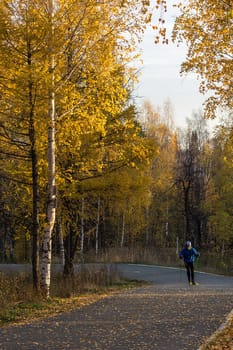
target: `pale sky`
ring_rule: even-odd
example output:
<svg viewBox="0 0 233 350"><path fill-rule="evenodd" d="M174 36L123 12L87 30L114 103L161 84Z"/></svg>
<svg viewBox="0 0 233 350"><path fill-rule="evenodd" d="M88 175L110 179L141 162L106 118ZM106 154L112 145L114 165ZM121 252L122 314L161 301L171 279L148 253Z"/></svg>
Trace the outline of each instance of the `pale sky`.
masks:
<svg viewBox="0 0 233 350"><path fill-rule="evenodd" d="M180 127L185 126L185 121L186 117L190 118L193 112L202 109L202 104L205 99L203 95L199 93L199 82L195 74L190 74L180 77L180 65L185 60L186 50L185 44L179 47L170 40L169 45L154 44L154 38L155 34L152 29L148 29L144 35L144 39L142 45L142 53L143 64L140 69L139 82L134 92L134 97L136 102L140 107L144 100L150 101L155 107L160 106L169 98L174 108L174 120L175 126ZM173 0L167 0L168 6L168 14L166 14L166 27L169 32L171 32L177 11L172 6Z"/></svg>

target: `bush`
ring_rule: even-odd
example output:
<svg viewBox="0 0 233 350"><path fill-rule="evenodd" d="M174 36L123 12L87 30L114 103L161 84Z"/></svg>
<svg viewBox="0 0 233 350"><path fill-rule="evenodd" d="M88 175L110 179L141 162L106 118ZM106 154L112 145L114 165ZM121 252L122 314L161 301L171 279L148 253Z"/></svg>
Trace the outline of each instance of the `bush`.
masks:
<svg viewBox="0 0 233 350"><path fill-rule="evenodd" d="M6 306L10 303L16 303L23 300L27 299L28 300L32 300L34 296L34 294L32 286L32 279L30 275L24 273L20 274L12 274L8 275L1 273L0 274L0 306L2 307Z"/></svg>
<svg viewBox="0 0 233 350"><path fill-rule="evenodd" d="M91 265L80 265L77 272L72 276L65 277L60 273L55 274L52 279L51 284L51 295L58 297L68 297L89 292L97 291L113 285L121 280L121 276L116 267L109 265L101 265L97 266L89 264Z"/></svg>

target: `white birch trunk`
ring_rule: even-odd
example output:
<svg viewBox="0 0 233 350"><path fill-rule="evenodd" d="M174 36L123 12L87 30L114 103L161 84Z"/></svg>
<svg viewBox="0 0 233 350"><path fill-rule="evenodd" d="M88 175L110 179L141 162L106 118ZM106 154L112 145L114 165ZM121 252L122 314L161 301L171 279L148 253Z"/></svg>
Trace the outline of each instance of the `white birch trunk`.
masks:
<svg viewBox="0 0 233 350"><path fill-rule="evenodd" d="M96 237L96 244L95 246L96 254L98 254L99 244L99 231L100 215L100 196L98 199L97 214L96 232L95 239Z"/></svg>
<svg viewBox="0 0 233 350"><path fill-rule="evenodd" d="M49 99L49 107L48 116L49 120L48 135L48 179L47 192L46 225L44 235L42 248L41 269L41 285L43 293L47 298L50 296L50 279L51 275L52 237L52 233L54 226L55 222L56 210L56 193L55 170L55 103L54 80L54 75L55 61L53 49L53 41L54 27L53 23L54 17L54 0L49 0L48 5L50 20L50 39L48 44L49 46L49 70L48 74L50 75L49 89L48 93Z"/></svg>
<svg viewBox="0 0 233 350"><path fill-rule="evenodd" d="M85 201L84 203L84 198L82 198L81 203L81 235L80 250L81 255L83 255L84 243L84 238L85 234L84 229L84 210L85 206L84 208Z"/></svg>
<svg viewBox="0 0 233 350"><path fill-rule="evenodd" d="M224 257L225 249L225 245L223 240L222 244L221 253L222 259Z"/></svg>
<svg viewBox="0 0 233 350"><path fill-rule="evenodd" d="M179 238L177 235L176 242L176 254L178 257L179 253Z"/></svg>

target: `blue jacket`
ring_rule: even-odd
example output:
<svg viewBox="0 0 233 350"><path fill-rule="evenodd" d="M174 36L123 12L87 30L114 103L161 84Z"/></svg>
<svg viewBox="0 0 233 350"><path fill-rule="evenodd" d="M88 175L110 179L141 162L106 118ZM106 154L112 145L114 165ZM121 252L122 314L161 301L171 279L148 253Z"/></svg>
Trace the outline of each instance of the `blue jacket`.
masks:
<svg viewBox="0 0 233 350"><path fill-rule="evenodd" d="M182 249L179 255L182 260L183 258L185 263L189 263L194 262L195 258L199 256L199 254L196 249L192 247L189 251L186 247Z"/></svg>

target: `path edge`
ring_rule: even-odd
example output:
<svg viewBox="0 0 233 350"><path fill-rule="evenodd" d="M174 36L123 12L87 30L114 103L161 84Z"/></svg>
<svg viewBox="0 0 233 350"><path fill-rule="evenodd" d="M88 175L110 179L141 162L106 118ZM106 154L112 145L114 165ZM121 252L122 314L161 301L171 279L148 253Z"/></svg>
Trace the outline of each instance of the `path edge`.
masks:
<svg viewBox="0 0 233 350"><path fill-rule="evenodd" d="M206 340L197 350L205 350L205 348L211 341L215 340L218 335L225 329L230 322L230 321L233 316L233 308L230 313L226 316L225 322L223 322L215 332L209 337Z"/></svg>

